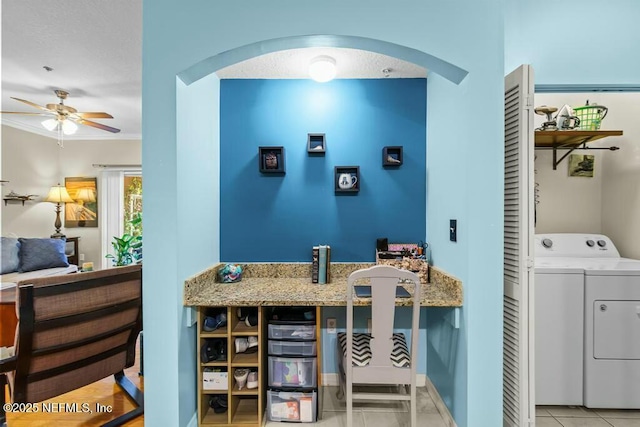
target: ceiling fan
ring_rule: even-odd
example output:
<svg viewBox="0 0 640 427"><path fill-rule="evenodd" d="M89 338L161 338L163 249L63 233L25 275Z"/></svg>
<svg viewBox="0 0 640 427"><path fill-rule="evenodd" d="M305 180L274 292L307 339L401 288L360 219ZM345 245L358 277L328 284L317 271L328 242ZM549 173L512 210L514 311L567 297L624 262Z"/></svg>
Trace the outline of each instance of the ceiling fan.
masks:
<svg viewBox="0 0 640 427"><path fill-rule="evenodd" d="M104 112L79 112L74 108L64 104L64 100L68 97L69 93L59 89L54 91L60 102L57 104L48 104L44 107L26 100L13 97L11 98L36 108L43 111L39 113L19 112L0 112L2 114L12 114L33 115L52 116L41 124L48 130L52 131L56 130L61 131L67 135L75 133L77 129L76 123L89 126L114 133L120 132L120 129L101 124L87 119L110 119L114 117L109 114Z"/></svg>

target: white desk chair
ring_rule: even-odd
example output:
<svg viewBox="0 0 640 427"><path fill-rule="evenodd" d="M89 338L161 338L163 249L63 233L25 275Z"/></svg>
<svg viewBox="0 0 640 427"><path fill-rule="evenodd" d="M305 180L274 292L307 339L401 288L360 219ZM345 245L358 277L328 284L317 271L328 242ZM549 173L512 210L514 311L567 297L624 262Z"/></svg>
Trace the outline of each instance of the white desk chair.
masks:
<svg viewBox="0 0 640 427"><path fill-rule="evenodd" d="M411 409L411 427L417 427L416 370L416 362L418 355L418 347L420 304L420 279L415 273L389 266L379 265L366 269L362 269L352 273L348 278L347 295L347 314L346 333L338 334L338 353L344 356L339 358L340 377L340 387L337 397L342 398L346 392L347 426L353 426L353 400L391 400L410 401ZM409 354L404 334L393 332L394 325L396 290L399 280L408 280L414 283L411 340L411 350ZM365 279L369 279L372 298L372 334L353 333L353 309L354 287L357 283L361 284ZM398 393L353 393L353 385L398 385ZM407 386L410 392L407 396Z"/></svg>

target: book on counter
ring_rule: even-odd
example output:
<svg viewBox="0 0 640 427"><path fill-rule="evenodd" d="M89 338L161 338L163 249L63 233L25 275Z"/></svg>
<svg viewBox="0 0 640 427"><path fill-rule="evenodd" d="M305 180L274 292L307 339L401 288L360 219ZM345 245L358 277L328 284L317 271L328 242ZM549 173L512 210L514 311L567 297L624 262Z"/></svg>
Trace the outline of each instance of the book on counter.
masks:
<svg viewBox="0 0 640 427"><path fill-rule="evenodd" d="M331 283L330 266L331 252L331 248L327 244L326 268L326 283Z"/></svg>
<svg viewBox="0 0 640 427"><path fill-rule="evenodd" d="M318 277L319 275L318 284L326 284L327 274L326 276L327 270L327 245L319 245L319 272Z"/></svg>
<svg viewBox="0 0 640 427"><path fill-rule="evenodd" d="M330 272L330 266L331 248L327 245L312 246L312 283L325 284L330 282L331 275Z"/></svg>
<svg viewBox="0 0 640 427"><path fill-rule="evenodd" d="M313 246L312 249L312 283L318 283L319 275L319 246Z"/></svg>

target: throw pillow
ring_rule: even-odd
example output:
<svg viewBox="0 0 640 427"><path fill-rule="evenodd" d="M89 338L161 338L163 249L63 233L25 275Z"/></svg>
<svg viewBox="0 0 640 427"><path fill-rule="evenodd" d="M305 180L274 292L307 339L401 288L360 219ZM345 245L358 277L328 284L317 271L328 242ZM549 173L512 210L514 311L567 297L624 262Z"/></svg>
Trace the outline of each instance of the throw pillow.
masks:
<svg viewBox="0 0 640 427"><path fill-rule="evenodd" d="M60 267L65 267L69 266L65 253L66 239L44 238L19 238L20 246L20 263L18 271L22 273L42 269Z"/></svg>
<svg viewBox="0 0 640 427"><path fill-rule="evenodd" d="M1 240L1 255L0 274L5 274L14 272L18 271L19 263L19 251L20 245L18 238L2 237Z"/></svg>

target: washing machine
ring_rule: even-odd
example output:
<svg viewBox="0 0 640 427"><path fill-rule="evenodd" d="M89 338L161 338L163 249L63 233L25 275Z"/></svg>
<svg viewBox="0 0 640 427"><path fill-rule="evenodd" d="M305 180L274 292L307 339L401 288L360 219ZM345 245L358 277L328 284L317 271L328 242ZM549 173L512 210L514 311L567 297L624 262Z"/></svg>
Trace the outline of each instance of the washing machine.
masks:
<svg viewBox="0 0 640 427"><path fill-rule="evenodd" d="M640 261L622 258L617 259L593 260L585 265L585 327L584 378L584 406L594 408L640 409ZM607 239L601 239L606 247L612 243Z"/></svg>
<svg viewBox="0 0 640 427"><path fill-rule="evenodd" d="M584 244L582 238L575 235L555 234L535 235L534 251L535 259L534 281L535 385L535 397L536 405L583 405L584 311L584 276L583 259L580 255L580 243Z"/></svg>

